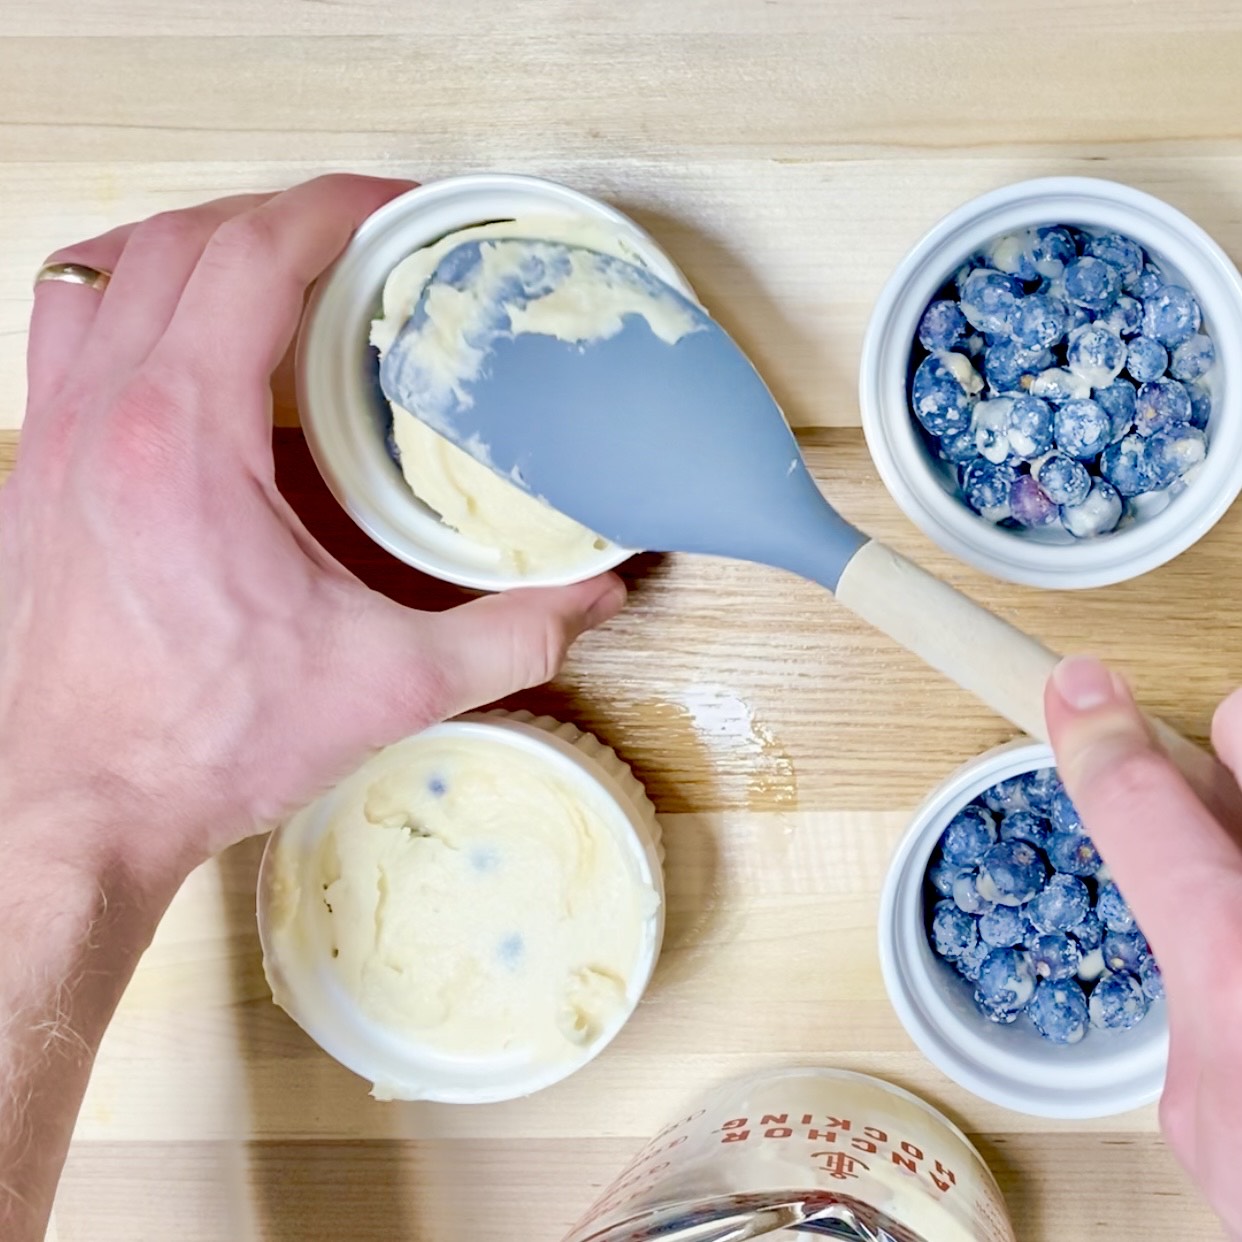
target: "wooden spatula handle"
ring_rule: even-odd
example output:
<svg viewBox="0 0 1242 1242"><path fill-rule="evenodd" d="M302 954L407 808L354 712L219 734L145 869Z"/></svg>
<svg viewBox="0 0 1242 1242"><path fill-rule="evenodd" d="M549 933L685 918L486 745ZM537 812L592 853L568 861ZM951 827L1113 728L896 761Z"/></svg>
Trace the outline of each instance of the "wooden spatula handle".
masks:
<svg viewBox="0 0 1242 1242"><path fill-rule="evenodd" d="M1043 707L1043 689L1059 658L1056 653L883 544L872 540L854 554L839 580L835 595L845 606L970 692L1032 737L1047 741Z"/></svg>

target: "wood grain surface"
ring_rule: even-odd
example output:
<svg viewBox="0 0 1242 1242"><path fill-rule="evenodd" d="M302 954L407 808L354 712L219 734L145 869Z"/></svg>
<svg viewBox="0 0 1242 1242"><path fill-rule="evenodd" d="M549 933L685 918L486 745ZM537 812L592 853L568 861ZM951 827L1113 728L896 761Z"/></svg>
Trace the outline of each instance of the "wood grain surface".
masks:
<svg viewBox="0 0 1242 1242"><path fill-rule="evenodd" d="M1242 14L1232 0L1047 0L868 0L517 0L513 3L350 0L4 0L0 31L0 429L0 474L11 465L24 403L23 353L31 274L53 247L128 219L233 190L287 185L330 167L430 177L484 167L543 173L615 202L654 232L763 369L800 432L812 471L847 516L1061 650L1093 649L1129 671L1151 709L1203 739L1215 701L1242 678L1242 510L1173 564L1135 582L1082 594L1039 592L992 581L938 552L898 513L869 464L854 398L859 346L871 303L903 251L941 214L973 194L1028 176L1077 171L1116 178L1154 192L1195 217L1237 258L1242 255ZM647 1000L609 1053L573 1079L528 1101L477 1108L377 1104L270 1003L260 968L252 905L260 842L246 843L194 875L176 902L123 1003L100 1058L59 1196L54 1235L66 1242L316 1242L320 1239L554 1242L646 1137L706 1086L754 1066L820 1062L873 1071L913 1088L954 1115L976 1138L1001 1179L1024 1242L1221 1236L1157 1136L1154 1109L1094 1123L1039 1122L983 1103L946 1080L915 1051L887 1004L875 955L876 900L889 853L916 803L961 762L1011 735L1005 724L803 583L757 568L686 558L643 558L628 567L634 601L620 620L582 642L557 683L520 701L591 728L633 762L664 816L670 911L667 947ZM462 596L391 561L350 524L321 485L296 429L276 433L281 485L325 544L373 585L409 603L443 608Z"/></svg>

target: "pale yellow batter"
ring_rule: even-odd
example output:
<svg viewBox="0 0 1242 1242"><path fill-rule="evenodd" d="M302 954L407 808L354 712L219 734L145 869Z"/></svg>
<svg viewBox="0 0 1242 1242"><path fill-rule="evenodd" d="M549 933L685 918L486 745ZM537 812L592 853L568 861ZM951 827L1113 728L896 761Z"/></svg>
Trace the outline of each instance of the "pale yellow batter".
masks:
<svg viewBox="0 0 1242 1242"><path fill-rule="evenodd" d="M403 474L412 491L448 524L469 539L496 550L502 560L522 575L569 567L589 560L610 545L597 535L514 486L433 430L420 415L393 403L394 434ZM428 280L445 254L465 240L535 238L580 246L645 267L644 259L616 229L600 221L568 216L529 217L457 231L409 256L392 271L384 287L382 317L372 323L371 342L382 354L386 353L417 304ZM552 296L540 300L523 311L524 322L514 324L517 331L548 331L571 340L604 335L610 323L624 313L652 314L651 301L619 298L616 290L584 287L572 281ZM447 383L470 366L460 330L462 319L472 309L456 290L439 286L428 300L428 315L441 329ZM499 268L506 258L499 247L486 257ZM677 339L678 326L656 326L669 339Z"/></svg>
<svg viewBox="0 0 1242 1242"><path fill-rule="evenodd" d="M658 900L606 818L607 808L588 804L552 765L498 741L434 735L419 735L384 750L333 792L327 830L308 857L305 839L282 840L273 878L268 952L285 967L270 972L277 1000L298 1017L298 998L281 995L280 976L296 974L289 962L328 970L371 1020L435 1053L480 1058L503 1056L534 1068L581 1059L629 1013L629 990Z"/></svg>

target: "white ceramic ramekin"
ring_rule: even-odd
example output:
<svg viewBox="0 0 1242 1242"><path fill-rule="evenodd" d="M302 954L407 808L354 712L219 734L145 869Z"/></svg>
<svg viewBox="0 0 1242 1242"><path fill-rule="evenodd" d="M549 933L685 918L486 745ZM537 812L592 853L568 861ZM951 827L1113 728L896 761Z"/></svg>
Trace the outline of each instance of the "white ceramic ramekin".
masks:
<svg viewBox="0 0 1242 1242"><path fill-rule="evenodd" d="M1198 225L1164 202L1126 185L1092 178L1052 178L1018 183L969 201L936 224L903 259L880 294L865 336L860 373L860 399L866 440L883 481L905 514L943 549L1002 579L1055 589L1096 587L1128 579L1156 568L1187 549L1220 519L1242 487L1242 278L1228 256ZM949 277L989 240L1021 228L1064 223L1096 231L1117 231L1140 242L1168 277L1192 289L1201 303L1204 326L1216 344L1218 360L1209 380L1213 401L1207 459L1194 482L1160 511L1150 511L1112 534L1079 542L1062 530L1016 531L998 528L977 515L954 495L953 468L932 458L910 412L908 394L911 354L922 312Z"/></svg>
<svg viewBox="0 0 1242 1242"><path fill-rule="evenodd" d="M628 766L611 749L573 725L523 712L473 713L432 727L419 736L443 735L501 743L550 770L603 819L623 845L636 882L654 889L658 902L644 924L642 946L626 988L626 1005L608 1028L576 1057L549 1066L518 1063L511 1056L455 1057L425 1047L369 1019L336 982L329 962L309 960L306 953L283 953L274 910L283 895L275 878L310 863L332 817L334 794L329 792L278 828L269 839L260 869L257 900L258 924L266 974L276 1001L330 1056L374 1084L377 1097L464 1103L494 1102L529 1095L569 1076L600 1054L633 1013L652 977L665 931L662 834L653 805Z"/></svg>
<svg viewBox="0 0 1242 1242"><path fill-rule="evenodd" d="M906 1030L923 1053L952 1080L985 1099L1023 1113L1045 1117L1083 1119L1111 1115L1154 1102L1162 1091L1168 1052L1168 1027L1165 1001L1155 1002L1142 1022L1127 1032L1090 1031L1079 1044L1059 1047L1042 1039L1024 1016L1010 1026L991 1023L974 1008L972 986L935 955L928 942L925 912L925 873L936 844L956 811L1001 780L1054 764L1052 751L1043 744L1022 739L991 750L962 766L922 804L894 854L881 896L879 934L881 967L889 997Z"/></svg>
<svg viewBox="0 0 1242 1242"><path fill-rule="evenodd" d="M384 444L389 410L378 385L378 357L369 343L370 322L379 313L383 286L392 269L410 254L462 228L529 215L583 217L609 225L627 240L657 276L693 298L693 291L682 273L651 236L618 210L560 184L528 176L492 173L454 177L421 186L387 204L364 223L329 273L317 283L296 347L299 413L313 458L333 494L358 525L383 548L407 563L440 579L481 590L560 584L586 579L622 563L633 552L609 545L579 563L539 573L520 574L504 564L498 552L461 536L412 494Z"/></svg>

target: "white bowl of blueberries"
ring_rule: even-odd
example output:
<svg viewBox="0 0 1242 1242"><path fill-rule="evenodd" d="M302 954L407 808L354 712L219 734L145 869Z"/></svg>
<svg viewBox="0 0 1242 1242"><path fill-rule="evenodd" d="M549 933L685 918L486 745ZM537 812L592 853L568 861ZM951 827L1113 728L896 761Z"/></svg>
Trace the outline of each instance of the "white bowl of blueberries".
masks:
<svg viewBox="0 0 1242 1242"><path fill-rule="evenodd" d="M894 856L881 900L880 957L889 997L914 1043L952 1079L983 1098L1022 1112L1047 1117L1086 1118L1114 1114L1155 1101L1162 1090L1168 1050L1167 1014L1158 962L1057 778L1052 753L1044 744L1021 740L991 751L961 768L920 809Z"/></svg>
<svg viewBox="0 0 1242 1242"><path fill-rule="evenodd" d="M1083 588L1121 581L1151 570L1182 552L1211 528L1242 490L1242 365L1235 342L1242 339L1242 278L1229 258L1202 229L1164 202L1128 186L1090 178L1057 178L1020 183L970 201L937 224L903 260L879 297L864 343L859 391L868 446L886 485L908 516L947 551L1004 579L1051 588Z"/></svg>

